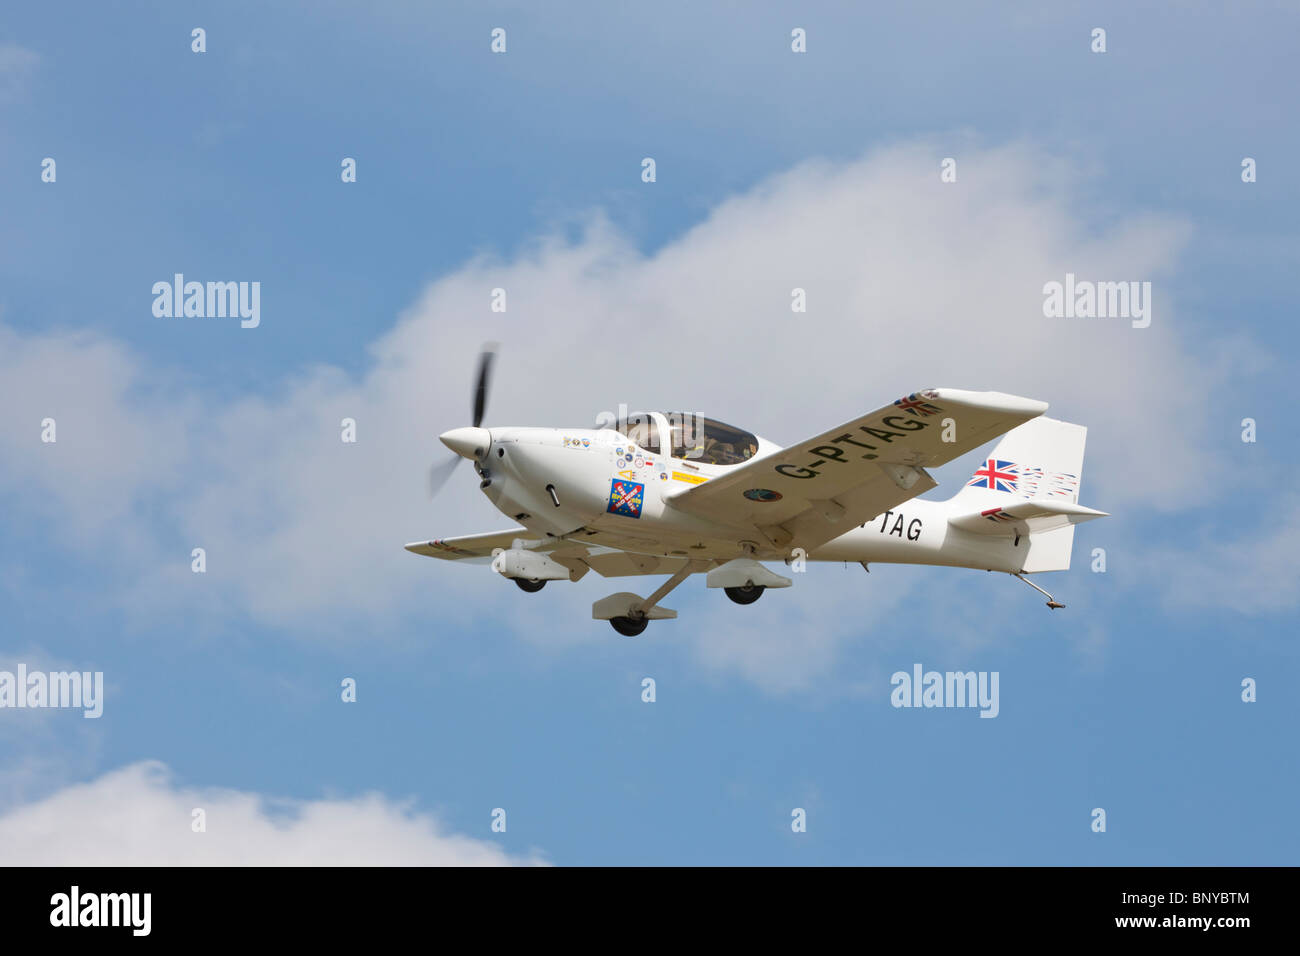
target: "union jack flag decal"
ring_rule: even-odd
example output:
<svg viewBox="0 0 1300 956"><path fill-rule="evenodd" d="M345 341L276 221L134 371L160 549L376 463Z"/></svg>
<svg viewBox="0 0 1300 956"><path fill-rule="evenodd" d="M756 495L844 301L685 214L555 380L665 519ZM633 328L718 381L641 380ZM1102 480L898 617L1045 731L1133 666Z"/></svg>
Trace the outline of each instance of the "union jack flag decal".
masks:
<svg viewBox="0 0 1300 956"><path fill-rule="evenodd" d="M942 409L922 399L926 396L922 393L915 393L897 400L892 404L911 414L924 417L939 413Z"/></svg>
<svg viewBox="0 0 1300 956"><path fill-rule="evenodd" d="M1015 466L1018 493L1023 497L1029 498L1044 497L1058 497L1075 500L1077 496L1078 476L1065 473L1047 471L1042 467Z"/></svg>
<svg viewBox="0 0 1300 956"><path fill-rule="evenodd" d="M1016 484L1019 468L1013 462L989 458L982 467L976 470L972 479L968 482L968 486L1013 493L1017 490Z"/></svg>

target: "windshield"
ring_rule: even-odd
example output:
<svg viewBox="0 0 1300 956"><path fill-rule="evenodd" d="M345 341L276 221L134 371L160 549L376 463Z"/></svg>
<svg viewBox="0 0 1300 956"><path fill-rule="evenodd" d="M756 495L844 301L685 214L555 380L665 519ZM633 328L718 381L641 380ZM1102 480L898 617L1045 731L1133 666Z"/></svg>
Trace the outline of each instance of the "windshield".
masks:
<svg viewBox="0 0 1300 956"><path fill-rule="evenodd" d="M639 420L635 417L620 430L629 440L642 449L655 454L660 454L659 429L653 421Z"/></svg>
<svg viewBox="0 0 1300 956"><path fill-rule="evenodd" d="M757 439L752 433L702 416L679 413L668 413L667 417L670 423L672 456L682 459L720 465L739 464L749 460L758 450Z"/></svg>
<svg viewBox="0 0 1300 956"><path fill-rule="evenodd" d="M690 461L718 465L731 465L745 463L758 452L758 441L755 435L744 430L700 415L671 412L664 414L670 429L670 452L673 457ZM618 420L607 419L597 427L612 427L641 449L657 454L662 454L660 429L651 414L635 413Z"/></svg>

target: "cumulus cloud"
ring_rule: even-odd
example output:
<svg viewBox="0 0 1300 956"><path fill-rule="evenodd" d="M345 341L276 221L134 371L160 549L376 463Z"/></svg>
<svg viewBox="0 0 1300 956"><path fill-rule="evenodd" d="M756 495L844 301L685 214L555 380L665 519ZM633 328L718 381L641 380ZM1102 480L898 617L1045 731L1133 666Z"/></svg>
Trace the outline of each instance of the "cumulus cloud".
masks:
<svg viewBox="0 0 1300 956"><path fill-rule="evenodd" d="M179 787L163 764L147 760L110 772L89 783L69 786L35 803L20 806L0 816L0 839L6 863L19 866L336 865L487 866L540 864L539 856L511 857L496 844L446 832L435 819L375 793L349 800L272 800L255 793L224 789ZM206 832L192 832L193 809L206 811Z"/></svg>
<svg viewBox="0 0 1300 956"><path fill-rule="evenodd" d="M32 800L47 793L51 787L83 777L94 769L102 752L106 729L100 719L83 719L80 711L51 708L12 707L0 711L0 812L11 806ZM19 653L0 649L0 671L16 674L21 664L29 672L93 672L100 669L94 661L80 663L53 656L40 647L30 646ZM114 692L110 684L100 688L101 694Z"/></svg>
<svg viewBox="0 0 1300 956"><path fill-rule="evenodd" d="M0 44L0 103L5 103L21 98L26 92L27 86L40 61L39 55L32 51L16 44Z"/></svg>
<svg viewBox="0 0 1300 956"><path fill-rule="evenodd" d="M433 283L369 349L369 368L357 378L330 367L310 367L233 406L207 408L201 391L158 391L157 375L110 342L6 333L0 357L0 398L12 412L0 420L0 491L31 483L46 510L75 535L122 535L139 570L129 601L152 612L169 597L226 604L258 620L331 633L436 606L448 627L501 612L490 606L502 583L481 568L452 568L402 552L404 541L509 527L478 493L475 477L465 468L432 506L424 495L425 469L442 451L435 435L467 421L475 353L486 338L504 342L487 423L589 425L600 410L627 406L696 409L788 444L920 387L943 386L1002 390L1051 401L1051 414L1090 426L1083 501L1111 512L1179 509L1200 501L1206 476L1199 431L1215 391L1231 372L1230 357L1205 366L1193 352L1202 335L1181 319L1171 282L1187 227L1174 220L1088 205L1086 183L1070 166L1025 144L963 152L958 183L939 182L937 149L919 142L876 152L856 162L807 162L721 204L697 225L650 254L595 214L576 241L544 236L508 262L482 255ZM1070 272L1084 279L1152 281L1154 308L1150 329L1133 329L1125 319L1044 319L1042 286ZM725 644L704 652L714 664L777 658L771 643ZM34 422L55 405L63 409L57 452L36 443ZM187 561L189 544L207 548L209 573L197 589ZM358 421L358 444L339 441L340 420ZM806 289L808 313L791 313L791 290ZM507 291L507 313L489 312L491 291ZM812 659L834 653L819 636ZM779 599L802 606L797 587ZM92 488L75 475L96 474Z"/></svg>
<svg viewBox="0 0 1300 956"><path fill-rule="evenodd" d="M189 459L185 430L197 415L193 399L162 386L166 372L147 368L122 345L90 332L23 335L0 324L0 399L7 413L0 418L0 491L21 496L22 512L71 547L90 549L112 539L116 555L144 543L135 530L139 514L165 488L181 486L195 463ZM41 440L47 432L54 442Z"/></svg>

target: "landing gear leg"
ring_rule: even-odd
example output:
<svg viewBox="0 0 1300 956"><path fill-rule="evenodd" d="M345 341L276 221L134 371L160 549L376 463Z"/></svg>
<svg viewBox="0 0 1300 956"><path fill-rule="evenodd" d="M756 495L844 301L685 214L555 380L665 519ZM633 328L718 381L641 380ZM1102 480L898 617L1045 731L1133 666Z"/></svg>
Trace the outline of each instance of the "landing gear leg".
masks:
<svg viewBox="0 0 1300 956"><path fill-rule="evenodd" d="M707 562L688 561L683 567L648 597L642 598L630 592L612 595L593 605L593 616L599 619L607 619L617 632L625 636L637 636L643 632L651 619L676 617L675 611L657 607L659 601L679 585L690 575L708 566ZM625 613L609 615L611 611L625 609Z"/></svg>
<svg viewBox="0 0 1300 956"><path fill-rule="evenodd" d="M1048 598L1047 607L1054 610L1064 608L1065 605L1055 601L1051 594L1031 582L1020 573L1016 573L1011 576L1018 578L1028 585Z"/></svg>

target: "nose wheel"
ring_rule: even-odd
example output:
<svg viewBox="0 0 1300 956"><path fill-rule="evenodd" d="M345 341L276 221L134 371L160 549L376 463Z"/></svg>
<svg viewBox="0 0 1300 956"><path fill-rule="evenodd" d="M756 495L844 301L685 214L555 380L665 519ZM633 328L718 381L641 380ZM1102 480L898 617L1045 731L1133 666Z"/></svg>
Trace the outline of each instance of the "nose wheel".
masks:
<svg viewBox="0 0 1300 956"><path fill-rule="evenodd" d="M648 624L648 618L644 617L636 618L623 616L610 619L610 623L619 634L629 637L637 636L644 632Z"/></svg>
<svg viewBox="0 0 1300 956"><path fill-rule="evenodd" d="M760 598L765 590L764 586L750 584L745 586L724 588L725 593L729 599L735 603L742 605L752 604Z"/></svg>
<svg viewBox="0 0 1300 956"><path fill-rule="evenodd" d="M534 581L521 578L514 578L513 580L520 589L529 593L535 593L539 591L546 585L546 579L541 579Z"/></svg>

